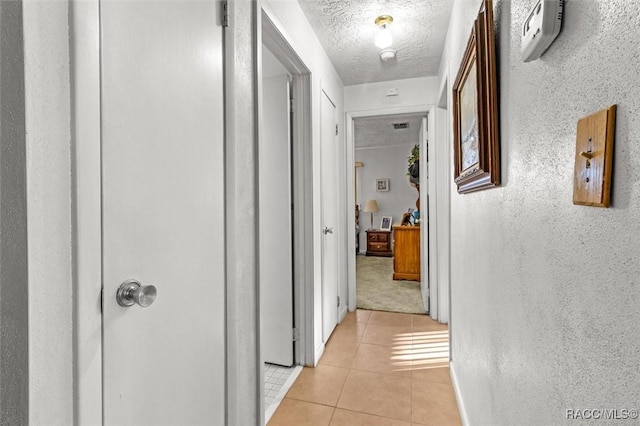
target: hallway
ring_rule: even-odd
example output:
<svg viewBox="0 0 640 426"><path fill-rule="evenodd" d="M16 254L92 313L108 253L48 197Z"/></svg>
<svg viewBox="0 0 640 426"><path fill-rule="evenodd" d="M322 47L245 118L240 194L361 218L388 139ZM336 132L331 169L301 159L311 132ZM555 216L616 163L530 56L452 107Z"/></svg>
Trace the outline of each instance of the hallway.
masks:
<svg viewBox="0 0 640 426"><path fill-rule="evenodd" d="M360 310L346 314L346 318L334 331L316 368L304 368L268 424L272 426L311 425L381 425L397 426L424 425L460 425L460 419L448 368L449 348L447 326L431 320L429 316Z"/></svg>

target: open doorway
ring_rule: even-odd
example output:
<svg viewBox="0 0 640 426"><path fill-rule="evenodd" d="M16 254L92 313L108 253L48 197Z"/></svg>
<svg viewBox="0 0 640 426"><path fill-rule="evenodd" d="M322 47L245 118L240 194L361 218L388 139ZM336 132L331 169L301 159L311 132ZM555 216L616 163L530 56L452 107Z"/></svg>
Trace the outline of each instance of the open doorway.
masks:
<svg viewBox="0 0 640 426"><path fill-rule="evenodd" d="M312 191L312 178L308 165L311 160L310 90L310 72L267 15L263 11L260 72L259 137L259 167L260 303L260 332L264 385L262 397L267 422L304 365L308 364L313 352L312 333L313 324L308 319L308 299L313 293L309 285L314 281L308 277L313 274L313 257L308 243L311 233L311 206L306 199ZM279 250L273 250L274 241L281 245Z"/></svg>
<svg viewBox="0 0 640 426"><path fill-rule="evenodd" d="M426 113L412 113L363 117L355 118L353 128L355 180L355 206L357 218L356 237L356 307L362 309L418 314L425 314L428 310L421 290L422 272L420 210L426 211L426 200L420 200L420 151L426 123Z"/></svg>

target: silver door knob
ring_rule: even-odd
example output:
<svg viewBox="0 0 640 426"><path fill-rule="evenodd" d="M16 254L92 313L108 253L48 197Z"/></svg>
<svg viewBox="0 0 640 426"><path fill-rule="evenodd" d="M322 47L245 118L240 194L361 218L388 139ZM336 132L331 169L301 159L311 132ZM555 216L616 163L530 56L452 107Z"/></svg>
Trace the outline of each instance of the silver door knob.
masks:
<svg viewBox="0 0 640 426"><path fill-rule="evenodd" d="M333 234L333 229L334 228L330 227L325 226L323 229L323 233L326 235L327 234Z"/></svg>
<svg viewBox="0 0 640 426"><path fill-rule="evenodd" d="M155 301L157 294L156 286L150 285L143 286L137 280L129 279L122 283L117 291L116 298L119 305L125 307L129 307L135 304L137 304L142 307L148 307Z"/></svg>

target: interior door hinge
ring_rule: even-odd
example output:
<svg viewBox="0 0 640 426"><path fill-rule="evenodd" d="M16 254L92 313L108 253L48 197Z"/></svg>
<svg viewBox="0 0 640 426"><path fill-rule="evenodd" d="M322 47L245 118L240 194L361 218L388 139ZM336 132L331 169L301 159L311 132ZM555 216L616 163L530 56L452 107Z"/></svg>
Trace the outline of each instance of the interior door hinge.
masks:
<svg viewBox="0 0 640 426"><path fill-rule="evenodd" d="M299 340L300 338L300 333L298 328L293 328L292 333L292 340L295 342Z"/></svg>
<svg viewBox="0 0 640 426"><path fill-rule="evenodd" d="M338 135L338 124L336 124L335 129L335 135Z"/></svg>
<svg viewBox="0 0 640 426"><path fill-rule="evenodd" d="M340 307L340 298L338 295L337 300L337 306Z"/></svg>
<svg viewBox="0 0 640 426"><path fill-rule="evenodd" d="M100 299L100 313L102 314L104 310L104 288L101 288Z"/></svg>
<svg viewBox="0 0 640 426"><path fill-rule="evenodd" d="M222 1L222 26L226 28L227 27L229 26L229 17L228 6L228 2L229 1L226 0Z"/></svg>

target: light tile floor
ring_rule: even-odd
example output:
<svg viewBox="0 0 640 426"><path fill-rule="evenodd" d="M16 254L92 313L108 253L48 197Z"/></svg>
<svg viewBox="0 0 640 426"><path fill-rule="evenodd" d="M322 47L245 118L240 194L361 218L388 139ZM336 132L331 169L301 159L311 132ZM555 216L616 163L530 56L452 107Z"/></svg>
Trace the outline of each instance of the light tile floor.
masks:
<svg viewBox="0 0 640 426"><path fill-rule="evenodd" d="M264 378L265 412L265 421L268 422L271 417L302 370L302 366L285 367L273 364L265 363Z"/></svg>
<svg viewBox="0 0 640 426"><path fill-rule="evenodd" d="M304 368L269 421L269 426L338 426L342 425L391 426L444 426L461 424L448 366L448 328L423 315L417 315L360 310L348 314L343 323L336 327L316 368Z"/></svg>

